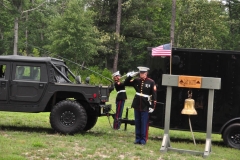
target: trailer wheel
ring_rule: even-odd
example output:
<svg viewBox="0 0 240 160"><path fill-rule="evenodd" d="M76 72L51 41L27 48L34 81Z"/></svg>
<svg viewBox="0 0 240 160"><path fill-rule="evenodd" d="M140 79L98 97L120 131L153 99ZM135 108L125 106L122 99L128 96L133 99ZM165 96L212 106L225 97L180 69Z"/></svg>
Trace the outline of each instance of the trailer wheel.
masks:
<svg viewBox="0 0 240 160"><path fill-rule="evenodd" d="M53 129L60 133L65 134L73 134L83 130L85 128L87 121L87 115L85 109L78 103L74 101L66 100L65 100L56 104L53 108L50 114L50 123Z"/></svg>
<svg viewBox="0 0 240 160"><path fill-rule="evenodd" d="M240 125L239 123L235 123L230 125L225 129L225 130L223 134L223 139L225 144L230 147L238 149L240 149Z"/></svg>

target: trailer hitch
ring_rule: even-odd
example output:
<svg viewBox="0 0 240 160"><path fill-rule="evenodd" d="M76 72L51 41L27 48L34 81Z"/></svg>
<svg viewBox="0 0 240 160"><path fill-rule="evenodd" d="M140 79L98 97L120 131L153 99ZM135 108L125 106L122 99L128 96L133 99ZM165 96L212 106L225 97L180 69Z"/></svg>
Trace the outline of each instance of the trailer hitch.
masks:
<svg viewBox="0 0 240 160"><path fill-rule="evenodd" d="M128 107L127 106L126 111L125 118L120 118L119 120L120 122L125 124L124 127L125 132L127 129L127 124L134 125L135 125L135 120L130 120L128 119L128 115L129 109L132 109Z"/></svg>

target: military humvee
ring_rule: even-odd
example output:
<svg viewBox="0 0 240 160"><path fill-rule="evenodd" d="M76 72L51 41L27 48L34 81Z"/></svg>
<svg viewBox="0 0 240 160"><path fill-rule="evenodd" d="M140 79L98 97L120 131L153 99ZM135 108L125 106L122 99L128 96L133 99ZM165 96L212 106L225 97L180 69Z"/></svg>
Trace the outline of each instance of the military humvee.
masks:
<svg viewBox="0 0 240 160"><path fill-rule="evenodd" d="M107 115L111 108L111 105L105 103L109 100L109 95L112 89L112 86L98 86L86 84L82 84L80 76L75 76L66 65L64 61L59 59L48 57L32 57L13 55L7 56L0 56L0 111L25 112L29 112L33 113L42 112L50 112L50 123L53 129L60 133L67 134L73 134L82 131L90 130L96 123L99 116Z"/></svg>

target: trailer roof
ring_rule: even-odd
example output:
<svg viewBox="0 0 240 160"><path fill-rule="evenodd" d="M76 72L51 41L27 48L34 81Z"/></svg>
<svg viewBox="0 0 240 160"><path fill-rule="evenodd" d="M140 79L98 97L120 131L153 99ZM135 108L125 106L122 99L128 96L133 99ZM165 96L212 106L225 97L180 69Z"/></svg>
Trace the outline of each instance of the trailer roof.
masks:
<svg viewBox="0 0 240 160"><path fill-rule="evenodd" d="M240 54L240 51L223 50L219 50L207 49L202 49L186 48L172 48L173 53L175 51L190 52L196 52L207 53L211 53L226 54Z"/></svg>
<svg viewBox="0 0 240 160"><path fill-rule="evenodd" d="M178 51L183 52L190 52L195 53L193 52L200 53L209 53L224 54L240 54L240 51L224 50L207 49L203 49L189 48L181 48L173 47L172 50L174 52ZM151 49L155 47L147 47L147 50L150 52L153 50Z"/></svg>

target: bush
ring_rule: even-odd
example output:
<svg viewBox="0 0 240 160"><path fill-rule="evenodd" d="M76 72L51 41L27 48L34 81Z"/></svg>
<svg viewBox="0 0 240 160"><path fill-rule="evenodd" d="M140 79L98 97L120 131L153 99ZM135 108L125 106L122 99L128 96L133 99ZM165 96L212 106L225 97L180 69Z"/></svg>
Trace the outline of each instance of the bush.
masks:
<svg viewBox="0 0 240 160"><path fill-rule="evenodd" d="M106 78L110 79L112 79L111 75L111 71L109 71L109 70L105 68L104 70L99 69L99 67L97 66L92 66L94 67L90 67L87 69L79 69L75 71L76 75L77 75L81 74L80 75L82 79L82 83L86 83L85 80L88 77L90 77L90 84L95 85L110 85L110 81L106 79ZM107 77L105 78L103 77Z"/></svg>

